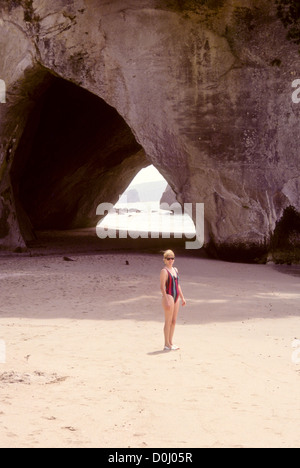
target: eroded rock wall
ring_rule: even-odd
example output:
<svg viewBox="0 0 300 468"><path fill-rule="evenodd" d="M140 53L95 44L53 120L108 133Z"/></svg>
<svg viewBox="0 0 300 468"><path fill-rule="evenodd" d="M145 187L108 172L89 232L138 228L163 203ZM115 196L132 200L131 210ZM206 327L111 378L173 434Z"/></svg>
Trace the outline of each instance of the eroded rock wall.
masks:
<svg viewBox="0 0 300 468"><path fill-rule="evenodd" d="M297 11L281 0L211 1L116 0L112 2L99 0L10 0L1 2L0 39L0 76L7 84L7 104L0 106L1 168L0 200L2 244L21 242L13 192L18 192L17 182L12 191L11 166L30 116L41 104L45 83L41 76L51 74L83 88L103 100L121 115L149 159L166 178L180 202L205 203L206 225L206 240L213 242L216 247L223 245L246 245L267 243L285 207L291 204L300 210L299 189L300 172L298 152L300 108L291 101L292 81L300 76L297 37ZM126 157L112 169L103 164L102 184L110 187L110 193L120 194L120 188L113 175L122 166L126 173ZM72 180L66 176L63 188L72 200ZM78 202L75 218L80 219L88 200L87 196L83 203ZM144 164L133 149L132 157ZM293 25L287 16L291 15L295 21Z"/></svg>
<svg viewBox="0 0 300 468"><path fill-rule="evenodd" d="M99 200L115 200L121 195L128 178L132 178L138 169L142 168L147 162L141 147L136 141L129 127L115 109L107 105L104 101L81 88L64 80L52 77L50 85L44 94L39 111L31 114L15 155L11 171L12 184L18 192L16 198L22 202L23 207L35 229L41 230L58 229L69 229L88 226L96 226L97 222L96 211Z"/></svg>

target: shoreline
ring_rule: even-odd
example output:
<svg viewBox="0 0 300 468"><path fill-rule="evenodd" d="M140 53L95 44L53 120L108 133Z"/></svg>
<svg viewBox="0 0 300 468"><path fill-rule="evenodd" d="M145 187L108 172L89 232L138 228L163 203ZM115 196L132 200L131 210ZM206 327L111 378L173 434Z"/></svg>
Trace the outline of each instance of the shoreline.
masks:
<svg viewBox="0 0 300 468"><path fill-rule="evenodd" d="M208 254L205 247L195 250L189 250L185 248L185 242L190 242L196 239L185 238L184 234L181 238L177 238L171 235L170 238L151 238L141 238L133 239L129 237L124 239L118 230L116 239L101 239L97 236L95 228L87 228L64 231L38 231L36 240L30 242L27 248L21 251L0 250L0 258L21 258L58 255L88 255L109 254L113 252L119 253L140 254L154 254L161 255L163 251L170 249L174 251L179 255L183 257L189 257L236 264L247 265L255 264L259 265L264 263L243 262L231 261L227 259L218 259ZM265 264L280 272L296 276L300 276L300 264L275 263L270 261ZM141 234L136 231L136 235Z"/></svg>
<svg viewBox="0 0 300 468"><path fill-rule="evenodd" d="M203 257L207 257L204 248L196 250L188 250L184 247L186 242L192 242L196 239L187 238L183 235L180 239L171 234L170 237L163 238L161 233L158 238L154 237L145 238L137 237L135 239L130 237L124 238L124 232L117 231L117 238L113 238L101 239L97 236L95 228L86 228L84 229L77 229L66 231L40 231L36 233L37 237L34 241L29 242L27 248L19 252L4 250L0 251L0 256L29 255L33 256L42 255L48 255L66 253L83 253L96 254L100 252L111 251L119 251L138 252L161 253L169 248L174 249L181 253L185 252L188 255ZM138 236L142 233L137 231L134 234Z"/></svg>

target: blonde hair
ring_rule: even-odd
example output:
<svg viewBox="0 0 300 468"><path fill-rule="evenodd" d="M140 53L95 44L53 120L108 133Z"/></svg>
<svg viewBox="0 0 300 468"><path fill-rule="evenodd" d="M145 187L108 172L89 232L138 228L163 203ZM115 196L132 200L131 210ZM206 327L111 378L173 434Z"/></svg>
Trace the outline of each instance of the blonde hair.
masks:
<svg viewBox="0 0 300 468"><path fill-rule="evenodd" d="M175 256L175 255L173 251L169 249L169 250L164 251L163 256L164 260L165 259L170 256L176 257Z"/></svg>

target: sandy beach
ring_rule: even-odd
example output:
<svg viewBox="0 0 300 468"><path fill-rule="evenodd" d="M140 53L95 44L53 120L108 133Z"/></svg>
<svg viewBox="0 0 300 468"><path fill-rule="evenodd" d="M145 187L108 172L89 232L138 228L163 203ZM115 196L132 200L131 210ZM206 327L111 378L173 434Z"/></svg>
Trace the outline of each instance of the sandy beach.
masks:
<svg viewBox="0 0 300 468"><path fill-rule="evenodd" d="M59 250L45 255L2 255L0 277L1 300L0 313L0 338L6 344L6 360L0 364L1 421L0 447L86 447L182 448L203 447L299 447L300 407L300 365L292 361L292 340L300 336L299 313L299 270L282 266L234 264L179 254L176 261L188 306L181 308L175 336L180 351L163 352L163 317L159 287L159 275L162 265L161 254L129 251L100 251L93 254L69 252L66 259Z"/></svg>

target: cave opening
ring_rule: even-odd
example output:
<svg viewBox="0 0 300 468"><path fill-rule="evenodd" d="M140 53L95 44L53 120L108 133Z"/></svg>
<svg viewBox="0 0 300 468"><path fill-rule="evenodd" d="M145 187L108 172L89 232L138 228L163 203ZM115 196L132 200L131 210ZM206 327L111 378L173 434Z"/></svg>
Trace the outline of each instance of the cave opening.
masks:
<svg viewBox="0 0 300 468"><path fill-rule="evenodd" d="M49 248L69 250L93 251L111 249L135 249L158 250L170 248L184 248L185 237L179 233L169 236L161 233L154 236L138 235L136 239L129 236L125 239L117 238L100 239L97 230L98 223L105 215L99 217L98 206L104 203L115 205L128 186L139 172L151 164L142 147L137 141L132 130L119 113L102 99L77 85L43 70L40 79L35 76L33 89L30 88L30 79L26 86L26 92L30 97L31 105L23 132L15 152L10 172L10 177L19 227L27 246L33 251L40 248L43 253ZM153 195L155 183L150 180L146 189L147 195ZM171 196L170 205L177 200L173 191Z"/></svg>
<svg viewBox="0 0 300 468"><path fill-rule="evenodd" d="M102 220L97 225L97 232L100 237L106 238L108 234L112 237L128 237L146 239L160 239L167 244L169 239L174 243L174 239L195 238L196 234L195 224L190 216L177 201L176 195L166 180L162 175L153 165L149 165L148 167L141 169L121 196L116 204Z"/></svg>
<svg viewBox="0 0 300 468"><path fill-rule="evenodd" d="M98 204L102 202L115 202L141 168L149 165L143 149L136 139L131 129L117 111L102 99L75 84L50 74L31 111L14 157L10 175L20 229L26 243L30 245L38 238L41 232L50 231L64 231L95 227L100 218L96 214Z"/></svg>

